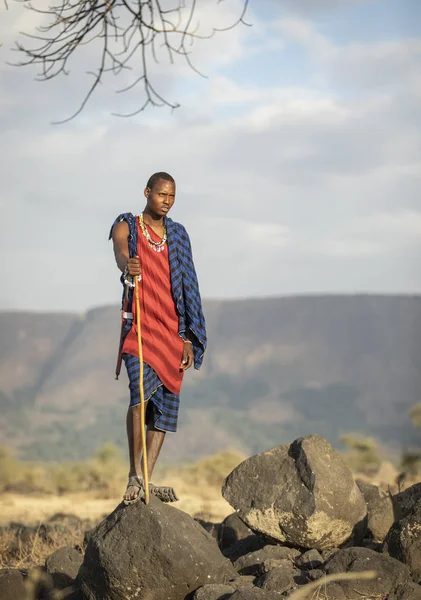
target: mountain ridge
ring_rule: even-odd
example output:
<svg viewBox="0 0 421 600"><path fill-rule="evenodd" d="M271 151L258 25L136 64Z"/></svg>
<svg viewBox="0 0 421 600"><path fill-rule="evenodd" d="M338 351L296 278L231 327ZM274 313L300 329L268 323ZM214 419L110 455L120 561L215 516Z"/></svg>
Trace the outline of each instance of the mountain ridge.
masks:
<svg viewBox="0 0 421 600"><path fill-rule="evenodd" d="M187 459L228 447L248 453L261 450L271 440L275 445L312 432L326 435L334 444L341 433L355 429L363 434L375 435L384 442L403 446L417 438L407 415L410 406L419 401L421 394L421 296L414 294L313 294L291 296L203 301L210 340L202 371L193 375L189 372L183 385L180 434L168 437L166 458ZM124 416L128 401L127 376L122 372L121 382L113 382L120 326L119 306L106 305L80 313L0 311L0 396L3 409L0 424L1 437L23 456L70 458L83 458L108 438L125 447Z"/></svg>

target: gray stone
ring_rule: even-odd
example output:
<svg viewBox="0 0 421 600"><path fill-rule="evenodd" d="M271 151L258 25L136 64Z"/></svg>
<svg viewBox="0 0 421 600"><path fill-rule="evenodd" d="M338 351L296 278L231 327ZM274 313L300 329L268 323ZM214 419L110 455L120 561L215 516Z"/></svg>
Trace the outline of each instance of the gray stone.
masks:
<svg viewBox="0 0 421 600"><path fill-rule="evenodd" d="M405 517L393 524L384 542L383 551L407 565L412 572L415 572L421 568L421 500L419 500Z"/></svg>
<svg viewBox="0 0 421 600"><path fill-rule="evenodd" d="M321 569L312 569L308 571L307 572L307 576L310 582L311 581L315 581L321 578L325 575L324 571Z"/></svg>
<svg viewBox="0 0 421 600"><path fill-rule="evenodd" d="M284 559L288 559L292 563L298 554L297 550L290 548L281 546L267 545L264 548L248 554L239 558L234 564L235 569L242 575L256 575L260 574L261 565L268 560L274 560L279 561Z"/></svg>
<svg viewBox="0 0 421 600"><path fill-rule="evenodd" d="M275 539L298 547L321 550L339 546L351 538L356 542L363 537L366 525L367 508L363 498L340 454L323 438L313 435L295 441L290 446L284 445L254 456L242 462L226 479L223 488L223 496L238 512L241 519L252 529Z"/></svg>
<svg viewBox="0 0 421 600"><path fill-rule="evenodd" d="M255 579L256 579L254 575L247 575L243 576L239 576L234 580L229 581L229 585L235 588L236 590L239 589L247 587L253 587Z"/></svg>
<svg viewBox="0 0 421 600"><path fill-rule="evenodd" d="M323 558L317 550L311 549L301 555L295 559L295 564L298 568L308 570L314 569L318 569L324 562Z"/></svg>
<svg viewBox="0 0 421 600"><path fill-rule="evenodd" d="M266 540L264 536L258 535L251 535L238 541L234 544L228 548L223 551L223 554L233 562L242 556L247 554L258 550L268 545L268 541Z"/></svg>
<svg viewBox="0 0 421 600"><path fill-rule="evenodd" d="M228 585L220 584L209 584L200 588L195 592L193 596L193 600L228 600L232 595L236 589Z"/></svg>
<svg viewBox="0 0 421 600"><path fill-rule="evenodd" d="M410 574L407 566L392 558L365 548L354 547L339 550L331 559L326 562L324 569L326 574L355 573L366 571L375 571L377 577L368 580L360 579L339 581L326 584L324 590L327 597L350 600L360 600L365 597L372 598L386 598L390 600L396 600L402 596L406 598L409 590Z"/></svg>
<svg viewBox="0 0 421 600"><path fill-rule="evenodd" d="M62 589L71 585L72 585L77 576L80 567L83 561L83 557L82 554L72 547L64 547L57 550L46 559L45 565L47 573L51 575L55 588Z"/></svg>
<svg viewBox="0 0 421 600"><path fill-rule="evenodd" d="M283 559L270 558L262 561L258 567L257 571L258 575L263 575L276 568L280 568L291 573L291 576L300 575L300 570L295 568L293 560L285 558Z"/></svg>
<svg viewBox="0 0 421 600"><path fill-rule="evenodd" d="M409 582L405 589L404 593L399 597L399 600L421 600L421 586L413 582Z"/></svg>
<svg viewBox="0 0 421 600"><path fill-rule="evenodd" d="M392 497L378 487L359 480L356 482L367 504L367 529L374 541L382 542L386 536L395 519L395 512Z"/></svg>
<svg viewBox="0 0 421 600"><path fill-rule="evenodd" d="M189 515L171 506L162 503L152 495L149 505L140 502L127 506L121 505L94 530L85 553L84 561L79 571L77 582L87 600L180 600L184 600L205 584L224 583L236 578L237 574L230 562L221 553L215 540Z"/></svg>
<svg viewBox="0 0 421 600"><path fill-rule="evenodd" d="M225 550L237 542L253 534L252 530L241 520L237 513L233 513L226 517L219 528L219 545L221 550Z"/></svg>
<svg viewBox="0 0 421 600"><path fill-rule="evenodd" d="M416 504L421 500L421 482L410 487L399 493L392 496L392 498L394 509L394 521L398 521L408 515Z"/></svg>
<svg viewBox="0 0 421 600"><path fill-rule="evenodd" d="M0 600L15 600L22 599L26 596L24 581L24 577L18 569L0 569Z"/></svg>
<svg viewBox="0 0 421 600"><path fill-rule="evenodd" d="M281 597L281 593L262 589L260 588L255 587L251 588L246 588L237 590L231 597L230 600L277 600Z"/></svg>
<svg viewBox="0 0 421 600"><path fill-rule="evenodd" d="M295 583L291 570L285 570L282 566L271 570L260 577L255 584L256 586L269 591L274 591L282 593L294 587Z"/></svg>
<svg viewBox="0 0 421 600"><path fill-rule="evenodd" d="M209 533L217 540L219 539L219 532L221 525L221 523L217 523L209 521L207 521L201 518L202 517L195 516L194 518L196 522L197 522Z"/></svg>
<svg viewBox="0 0 421 600"><path fill-rule="evenodd" d="M421 568L419 568L412 571L412 579L415 583L420 584L421 584Z"/></svg>

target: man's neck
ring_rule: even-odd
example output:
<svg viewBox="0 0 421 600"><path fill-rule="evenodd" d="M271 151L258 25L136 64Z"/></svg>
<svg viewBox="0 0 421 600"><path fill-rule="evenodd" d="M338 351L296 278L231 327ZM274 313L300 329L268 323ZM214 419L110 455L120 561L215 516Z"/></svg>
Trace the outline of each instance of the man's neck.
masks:
<svg viewBox="0 0 421 600"><path fill-rule="evenodd" d="M146 209L143 212L143 219L145 223L153 227L162 227L164 224L164 217L162 216L157 215L154 213L148 210L148 208L144 208Z"/></svg>

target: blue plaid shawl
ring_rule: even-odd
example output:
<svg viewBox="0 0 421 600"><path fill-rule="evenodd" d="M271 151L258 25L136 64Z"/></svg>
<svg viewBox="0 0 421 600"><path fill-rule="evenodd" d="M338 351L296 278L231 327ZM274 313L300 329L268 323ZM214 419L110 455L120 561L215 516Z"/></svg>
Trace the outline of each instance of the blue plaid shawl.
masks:
<svg viewBox="0 0 421 600"><path fill-rule="evenodd" d="M188 234L184 226L165 216L164 221L168 237L167 241L172 293L179 318L179 325L178 332L182 338L186 340L186 331L190 330L193 334L192 338L194 357L194 366L198 370L202 364L207 342L206 329L197 277L194 265L190 241ZM126 221L129 227L129 236L128 241L130 258L137 255L137 230L136 217L131 213L122 213L115 220L110 230L109 239L111 239L114 225L119 222ZM131 306L133 289L131 288L129 294L129 301ZM124 289L124 279L122 275L121 279Z"/></svg>

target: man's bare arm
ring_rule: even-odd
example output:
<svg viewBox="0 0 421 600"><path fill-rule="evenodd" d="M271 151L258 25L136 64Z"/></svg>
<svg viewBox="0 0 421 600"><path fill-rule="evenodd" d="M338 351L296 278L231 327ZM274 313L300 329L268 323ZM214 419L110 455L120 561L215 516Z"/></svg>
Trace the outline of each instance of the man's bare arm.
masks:
<svg viewBox="0 0 421 600"><path fill-rule="evenodd" d="M129 226L125 221L121 221L114 226L112 234L115 258L118 267L123 273L127 266L129 275L135 276L140 275L140 262L138 257L130 258L129 255L128 239L129 233Z"/></svg>

